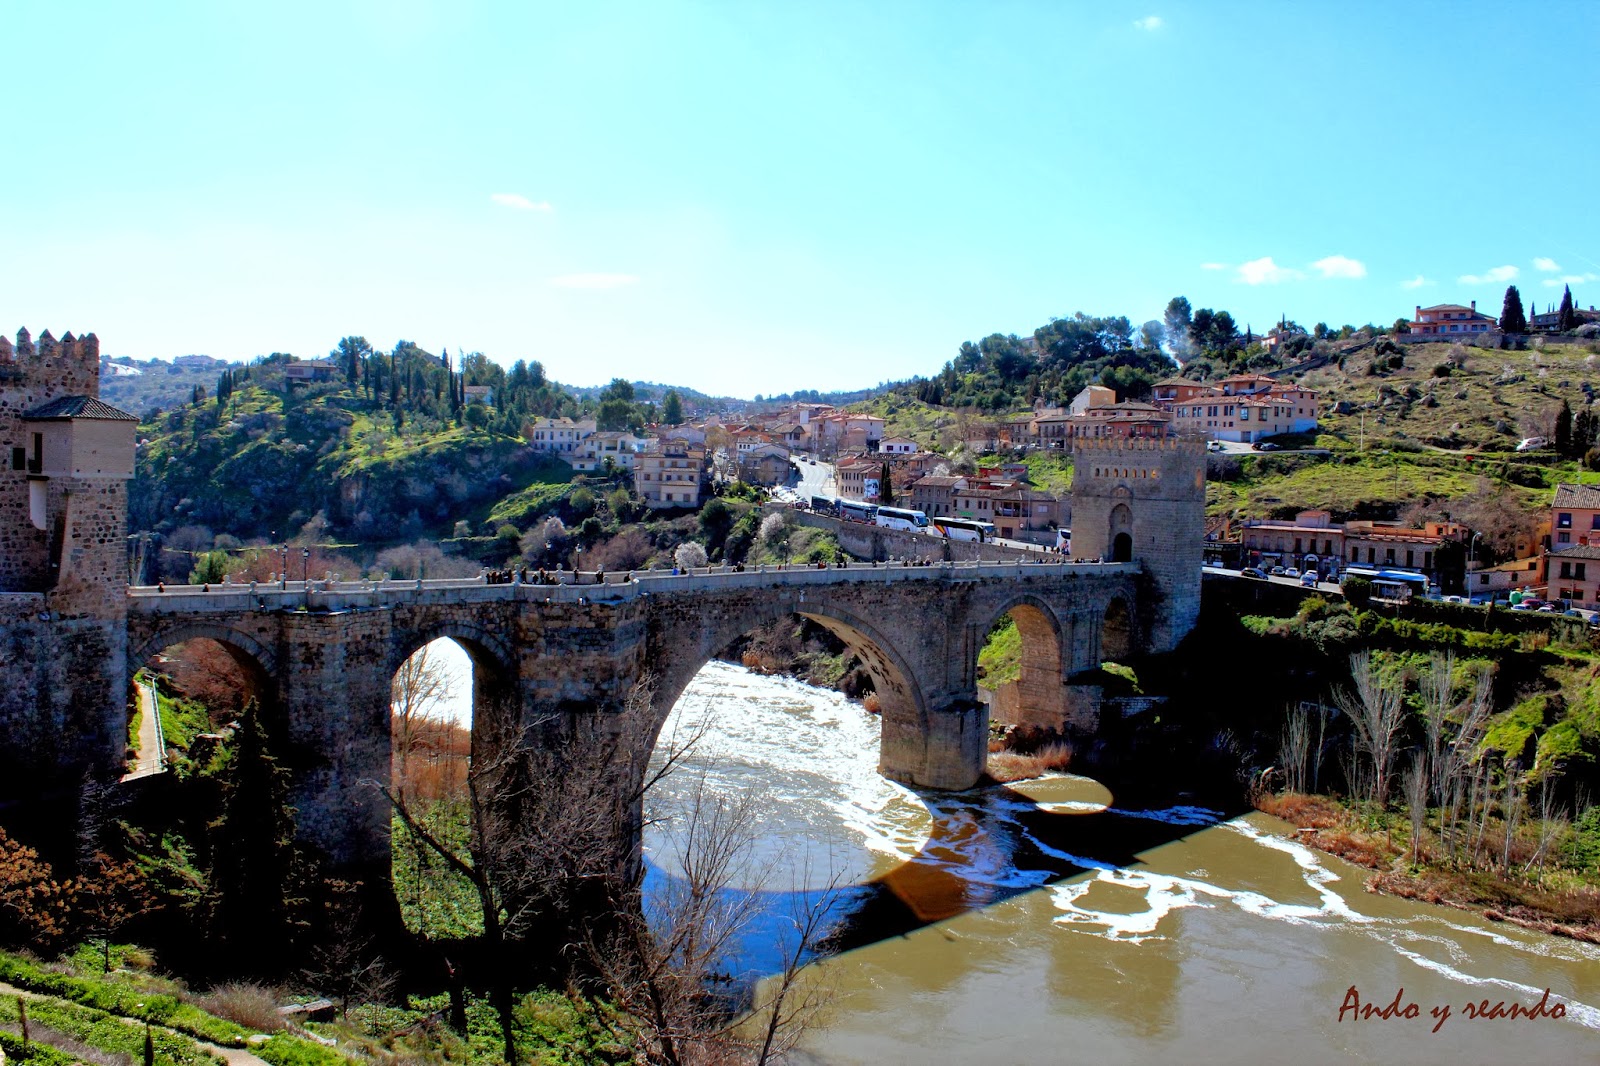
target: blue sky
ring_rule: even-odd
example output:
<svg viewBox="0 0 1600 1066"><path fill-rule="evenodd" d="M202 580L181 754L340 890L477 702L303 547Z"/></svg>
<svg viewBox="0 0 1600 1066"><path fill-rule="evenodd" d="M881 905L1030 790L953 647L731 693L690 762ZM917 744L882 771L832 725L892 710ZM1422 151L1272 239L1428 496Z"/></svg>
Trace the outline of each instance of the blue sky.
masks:
<svg viewBox="0 0 1600 1066"><path fill-rule="evenodd" d="M320 355L346 334L541 361L558 381L594 385L619 374L737 395L860 386L938 369L966 338L1031 329L1073 311L1151 319L1178 293L1264 330L1282 312L1303 323L1390 322L1418 304L1475 299L1496 314L1508 279L1542 306L1568 277L1581 304L1600 304L1600 211L1596 207L1599 4L910 3L502 4L418 0L294 3L29 4L0 0L0 34L8 55L0 123L12 160L0 174L0 329L97 331L108 354Z"/></svg>

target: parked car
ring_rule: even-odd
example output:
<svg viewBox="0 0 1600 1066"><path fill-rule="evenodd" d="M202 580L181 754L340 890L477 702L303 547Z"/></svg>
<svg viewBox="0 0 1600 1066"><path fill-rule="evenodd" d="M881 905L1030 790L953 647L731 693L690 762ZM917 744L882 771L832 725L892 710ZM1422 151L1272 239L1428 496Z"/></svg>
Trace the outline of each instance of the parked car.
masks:
<svg viewBox="0 0 1600 1066"><path fill-rule="evenodd" d="M1268 571L1271 576L1285 576L1286 572L1282 566L1274 566Z"/></svg>
<svg viewBox="0 0 1600 1066"><path fill-rule="evenodd" d="M1515 449L1518 452L1527 452L1536 450L1547 447L1548 443L1547 439L1539 436L1534 436L1520 440Z"/></svg>
<svg viewBox="0 0 1600 1066"><path fill-rule="evenodd" d="M1267 576L1259 567L1245 567L1240 572L1241 577L1265 580Z"/></svg>
<svg viewBox="0 0 1600 1066"><path fill-rule="evenodd" d="M1220 452L1223 450L1223 446L1220 441L1212 440L1207 443L1207 450L1211 452Z"/></svg>
<svg viewBox="0 0 1600 1066"><path fill-rule="evenodd" d="M1283 576L1295 579L1298 579L1301 575L1300 569L1293 567L1288 567L1284 569Z"/></svg>
<svg viewBox="0 0 1600 1066"><path fill-rule="evenodd" d="M1279 445L1271 442L1259 441L1252 445L1253 450L1266 452L1279 450Z"/></svg>
<svg viewBox="0 0 1600 1066"><path fill-rule="evenodd" d="M1299 579L1301 587L1310 587L1315 588L1318 584L1318 574L1313 571L1306 571L1301 574Z"/></svg>

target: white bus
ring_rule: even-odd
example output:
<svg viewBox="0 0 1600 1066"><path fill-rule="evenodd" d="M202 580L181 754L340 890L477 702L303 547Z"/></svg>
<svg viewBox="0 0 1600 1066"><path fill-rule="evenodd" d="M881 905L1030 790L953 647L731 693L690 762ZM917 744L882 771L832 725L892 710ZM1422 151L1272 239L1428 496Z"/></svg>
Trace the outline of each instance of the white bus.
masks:
<svg viewBox="0 0 1600 1066"><path fill-rule="evenodd" d="M1067 528L1058 528L1056 532L1055 548L1059 551L1065 553L1070 553L1071 547L1071 530Z"/></svg>
<svg viewBox="0 0 1600 1066"><path fill-rule="evenodd" d="M876 509L875 524L881 527L916 532L923 530L928 526L929 520L924 512L887 506L880 506Z"/></svg>
<svg viewBox="0 0 1600 1066"><path fill-rule="evenodd" d="M873 523L878 509L876 505L841 499L837 503L839 518L843 520Z"/></svg>
<svg viewBox="0 0 1600 1066"><path fill-rule="evenodd" d="M931 533L953 540L988 542L994 540L997 535L996 527L990 522L954 517L936 517L930 520Z"/></svg>

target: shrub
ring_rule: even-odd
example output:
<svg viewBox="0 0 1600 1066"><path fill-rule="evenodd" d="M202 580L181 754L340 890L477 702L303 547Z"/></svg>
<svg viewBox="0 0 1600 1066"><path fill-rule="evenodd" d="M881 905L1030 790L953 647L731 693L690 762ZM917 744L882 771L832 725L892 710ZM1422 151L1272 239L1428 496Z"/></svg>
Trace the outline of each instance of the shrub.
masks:
<svg viewBox="0 0 1600 1066"><path fill-rule="evenodd" d="M1348 603L1352 606L1359 609L1367 607L1370 603L1372 589L1371 582L1364 578L1358 577L1347 577L1342 584L1341 588Z"/></svg>
<svg viewBox="0 0 1600 1066"><path fill-rule="evenodd" d="M674 554L674 561L676 566L685 570L695 567L702 567L707 565L708 558L704 546L694 541L688 541L678 547Z"/></svg>
<svg viewBox="0 0 1600 1066"><path fill-rule="evenodd" d="M231 982L214 989L197 1002L200 1007L210 1013L252 1030L260 1032L273 1032L285 1028L284 1018L277 1012L277 998L271 990L258 985L241 982Z"/></svg>

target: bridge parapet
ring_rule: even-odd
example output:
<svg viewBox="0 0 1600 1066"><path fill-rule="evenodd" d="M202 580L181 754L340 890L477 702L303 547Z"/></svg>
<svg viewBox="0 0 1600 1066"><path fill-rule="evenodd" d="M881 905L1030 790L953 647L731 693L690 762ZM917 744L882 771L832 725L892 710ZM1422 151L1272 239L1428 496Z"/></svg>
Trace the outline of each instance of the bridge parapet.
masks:
<svg viewBox="0 0 1600 1066"><path fill-rule="evenodd" d="M921 566L883 563L821 569L799 566L746 568L713 567L685 575L650 570L607 575L602 583L594 573L562 572L560 584L516 583L488 584L482 579L362 582L319 581L240 585L131 586L128 590L128 611L138 614L187 613L228 613L305 608L318 613L406 606L504 602L623 603L653 594L764 588L848 585L913 581L978 582L1026 577L1121 576L1139 573L1137 563L1064 562L1020 560L1005 562L949 563Z"/></svg>

